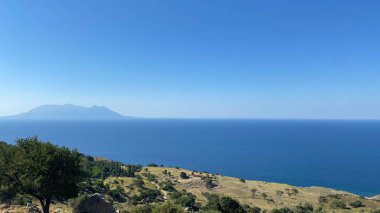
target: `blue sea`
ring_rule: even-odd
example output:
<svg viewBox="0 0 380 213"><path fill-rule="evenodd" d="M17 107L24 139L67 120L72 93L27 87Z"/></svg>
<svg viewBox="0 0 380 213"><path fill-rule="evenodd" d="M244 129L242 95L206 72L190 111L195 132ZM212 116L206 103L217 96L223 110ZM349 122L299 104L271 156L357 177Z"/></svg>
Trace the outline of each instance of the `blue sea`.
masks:
<svg viewBox="0 0 380 213"><path fill-rule="evenodd" d="M380 194L380 121L271 120L190 120L132 119L117 121L0 121L0 140L13 143L17 137L26 137L36 135L41 139L50 141L55 144L79 149L82 153L95 156L100 156L130 164L140 164L144 165L150 163L162 164L166 166L178 166L198 171L205 171L248 179L285 183L300 186L322 186L349 191L365 196Z"/></svg>

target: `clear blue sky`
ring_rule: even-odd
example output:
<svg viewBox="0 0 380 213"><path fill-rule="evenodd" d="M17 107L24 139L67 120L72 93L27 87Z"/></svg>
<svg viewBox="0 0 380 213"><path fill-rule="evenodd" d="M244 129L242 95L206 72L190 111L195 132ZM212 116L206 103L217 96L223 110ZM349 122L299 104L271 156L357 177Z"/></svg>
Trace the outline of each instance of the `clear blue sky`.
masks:
<svg viewBox="0 0 380 213"><path fill-rule="evenodd" d="M380 0L265 0L259 1L179 0L164 1L150 0L115 0L111 1L83 0L46 1L34 0L2 0L0 4L0 115L15 114L43 104L61 104L70 103L87 106L94 105L105 105L126 115L150 117L191 118L283 118L380 119Z"/></svg>

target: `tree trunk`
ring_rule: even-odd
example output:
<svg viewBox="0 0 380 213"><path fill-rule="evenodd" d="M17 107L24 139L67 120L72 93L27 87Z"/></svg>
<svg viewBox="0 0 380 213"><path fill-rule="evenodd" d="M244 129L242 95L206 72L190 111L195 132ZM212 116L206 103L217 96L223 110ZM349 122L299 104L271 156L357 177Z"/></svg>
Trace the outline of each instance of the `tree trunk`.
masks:
<svg viewBox="0 0 380 213"><path fill-rule="evenodd" d="M41 205L42 207L43 213L49 213L50 206L51 200L49 199L47 199L45 203L43 200L40 200Z"/></svg>
<svg viewBox="0 0 380 213"><path fill-rule="evenodd" d="M43 213L49 213L50 206L50 202L47 202L43 207Z"/></svg>

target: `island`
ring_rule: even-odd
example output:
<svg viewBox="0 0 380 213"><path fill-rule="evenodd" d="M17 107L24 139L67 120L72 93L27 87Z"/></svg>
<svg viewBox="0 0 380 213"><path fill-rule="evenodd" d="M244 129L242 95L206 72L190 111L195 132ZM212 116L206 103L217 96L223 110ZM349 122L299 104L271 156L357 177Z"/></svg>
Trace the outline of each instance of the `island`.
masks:
<svg viewBox="0 0 380 213"><path fill-rule="evenodd" d="M87 107L70 104L59 105L56 104L52 105L44 105L36 107L26 112L15 115L7 116L0 117L0 119L17 120L117 120L135 118L135 117L121 115L120 113L111 110L105 106L97 106Z"/></svg>

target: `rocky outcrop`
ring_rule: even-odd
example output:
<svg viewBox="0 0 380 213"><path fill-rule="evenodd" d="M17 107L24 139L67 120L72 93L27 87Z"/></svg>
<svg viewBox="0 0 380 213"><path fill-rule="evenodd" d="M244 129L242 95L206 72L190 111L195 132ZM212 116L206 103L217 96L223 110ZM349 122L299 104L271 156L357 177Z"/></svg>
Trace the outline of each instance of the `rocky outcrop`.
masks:
<svg viewBox="0 0 380 213"><path fill-rule="evenodd" d="M380 201L380 195L378 195L368 198L371 199L375 200Z"/></svg>
<svg viewBox="0 0 380 213"><path fill-rule="evenodd" d="M81 201L77 206L73 208L72 213L116 213L115 209L110 202L105 199L103 195L97 193Z"/></svg>

